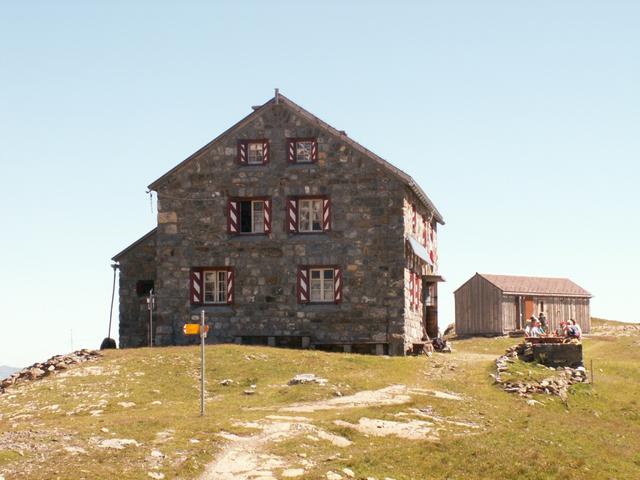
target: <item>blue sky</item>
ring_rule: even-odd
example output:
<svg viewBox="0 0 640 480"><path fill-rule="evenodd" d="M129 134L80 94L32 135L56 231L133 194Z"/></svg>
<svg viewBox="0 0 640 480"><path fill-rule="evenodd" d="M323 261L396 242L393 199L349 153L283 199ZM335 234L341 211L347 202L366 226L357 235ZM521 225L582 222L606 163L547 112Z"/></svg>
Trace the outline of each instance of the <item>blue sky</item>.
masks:
<svg viewBox="0 0 640 480"><path fill-rule="evenodd" d="M110 257L155 225L145 189L148 184L273 95L273 87L412 175L422 185L448 221L439 234L441 271L448 281L441 290L441 324L453 321L453 290L476 272L568 276L593 293L592 314L627 321L639 321L635 280L639 269L640 93L640 3L633 1L504 1L346 2L0 2L0 200L2 271L0 278L0 364L23 366L72 347L97 347L107 331L111 282Z"/></svg>

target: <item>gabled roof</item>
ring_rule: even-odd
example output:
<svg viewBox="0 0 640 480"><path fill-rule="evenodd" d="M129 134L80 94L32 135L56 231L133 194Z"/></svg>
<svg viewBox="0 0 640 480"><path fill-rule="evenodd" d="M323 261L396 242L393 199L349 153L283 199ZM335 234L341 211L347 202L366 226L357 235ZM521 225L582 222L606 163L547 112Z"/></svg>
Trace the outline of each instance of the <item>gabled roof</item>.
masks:
<svg viewBox="0 0 640 480"><path fill-rule="evenodd" d="M112 261L117 261L123 256L131 250L137 246L141 244L155 235L157 231L157 227L146 234L140 238L112 257Z"/></svg>
<svg viewBox="0 0 640 480"><path fill-rule="evenodd" d="M561 296L584 297L592 297L591 293L579 286L568 278L536 277L507 275L479 274L476 274L493 284L504 293L511 294Z"/></svg>
<svg viewBox="0 0 640 480"><path fill-rule="evenodd" d="M255 107L254 111L177 165L148 186L149 190L157 191L160 186L165 183L172 174L180 169L205 150L231 133L243 127L263 114L271 105L278 104L285 105L297 114L331 134L339 138L352 148L380 164L393 174L412 190L428 209L432 211L437 222L444 225L444 219L435 206L418 184L414 181L412 177L350 138L343 132L336 129L276 91L276 95L261 106Z"/></svg>

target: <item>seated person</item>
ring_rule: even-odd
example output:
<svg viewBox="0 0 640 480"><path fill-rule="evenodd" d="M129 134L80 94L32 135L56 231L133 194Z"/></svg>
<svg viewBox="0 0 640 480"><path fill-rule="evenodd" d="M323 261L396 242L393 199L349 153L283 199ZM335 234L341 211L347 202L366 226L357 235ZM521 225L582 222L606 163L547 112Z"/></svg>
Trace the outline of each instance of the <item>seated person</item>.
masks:
<svg viewBox="0 0 640 480"><path fill-rule="evenodd" d="M571 337L580 340L582 339L582 332L581 327L577 324L575 320L571 319L569 321L569 329L570 329L572 333Z"/></svg>
<svg viewBox="0 0 640 480"><path fill-rule="evenodd" d="M534 326L531 330L531 334L530 336L538 338L539 337L543 336L545 333L541 326L541 324L539 321L535 321Z"/></svg>

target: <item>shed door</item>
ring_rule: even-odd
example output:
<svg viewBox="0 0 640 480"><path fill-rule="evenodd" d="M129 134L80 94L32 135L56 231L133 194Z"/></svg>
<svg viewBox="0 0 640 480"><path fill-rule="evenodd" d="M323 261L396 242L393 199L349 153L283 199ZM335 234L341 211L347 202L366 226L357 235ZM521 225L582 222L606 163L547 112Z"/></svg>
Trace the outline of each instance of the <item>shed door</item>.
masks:
<svg viewBox="0 0 640 480"><path fill-rule="evenodd" d="M530 319L534 314L534 301L532 297L525 297L524 301L524 305L525 321Z"/></svg>

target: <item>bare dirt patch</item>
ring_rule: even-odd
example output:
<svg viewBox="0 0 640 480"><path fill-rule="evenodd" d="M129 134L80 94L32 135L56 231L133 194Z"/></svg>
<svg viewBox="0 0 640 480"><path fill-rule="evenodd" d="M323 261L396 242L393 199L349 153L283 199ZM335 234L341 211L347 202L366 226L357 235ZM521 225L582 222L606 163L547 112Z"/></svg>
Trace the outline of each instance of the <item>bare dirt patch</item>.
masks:
<svg viewBox="0 0 640 480"><path fill-rule="evenodd" d="M331 442L334 446L346 447L352 444L348 439L325 431L307 422L311 419L303 417L270 416L263 421L237 424L246 428L254 428L260 430L258 434L247 436L241 436L223 432L220 436L228 441L227 445L212 463L207 466L200 480L238 480L261 479L265 480L278 478L277 471L288 477L303 475L306 469L313 466L312 462L304 459L300 460L298 465L290 465L288 461L281 457L265 453L269 444L275 443L301 435L310 435Z"/></svg>

